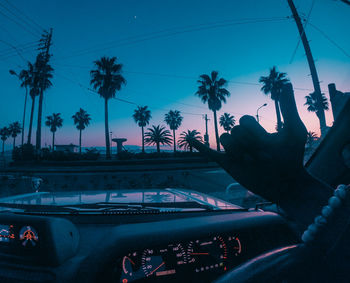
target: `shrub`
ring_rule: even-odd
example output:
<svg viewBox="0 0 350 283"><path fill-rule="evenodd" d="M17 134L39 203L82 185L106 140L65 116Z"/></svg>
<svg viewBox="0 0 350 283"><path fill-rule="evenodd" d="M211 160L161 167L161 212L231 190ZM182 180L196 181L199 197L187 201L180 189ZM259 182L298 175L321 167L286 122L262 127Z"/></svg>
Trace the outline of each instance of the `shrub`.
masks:
<svg viewBox="0 0 350 283"><path fill-rule="evenodd" d="M31 144L25 144L22 146L15 147L15 148L12 152L12 159L15 161L25 160L23 161L31 160L35 160L36 158L36 154L35 147Z"/></svg>

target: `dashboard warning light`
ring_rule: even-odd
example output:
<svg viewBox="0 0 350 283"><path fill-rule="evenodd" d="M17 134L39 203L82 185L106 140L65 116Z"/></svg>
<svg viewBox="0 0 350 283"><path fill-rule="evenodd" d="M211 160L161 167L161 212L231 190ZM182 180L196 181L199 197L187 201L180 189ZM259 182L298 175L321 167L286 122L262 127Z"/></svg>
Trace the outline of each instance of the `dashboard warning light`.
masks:
<svg viewBox="0 0 350 283"><path fill-rule="evenodd" d="M128 281L125 277L122 281L123 283L127 283Z"/></svg>

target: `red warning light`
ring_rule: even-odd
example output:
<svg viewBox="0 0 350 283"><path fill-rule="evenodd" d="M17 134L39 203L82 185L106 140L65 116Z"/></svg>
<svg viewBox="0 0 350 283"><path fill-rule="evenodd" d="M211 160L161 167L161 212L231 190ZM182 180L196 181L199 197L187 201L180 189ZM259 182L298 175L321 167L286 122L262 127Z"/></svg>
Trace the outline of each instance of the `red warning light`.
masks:
<svg viewBox="0 0 350 283"><path fill-rule="evenodd" d="M126 278L122 280L123 283L127 283L128 281Z"/></svg>

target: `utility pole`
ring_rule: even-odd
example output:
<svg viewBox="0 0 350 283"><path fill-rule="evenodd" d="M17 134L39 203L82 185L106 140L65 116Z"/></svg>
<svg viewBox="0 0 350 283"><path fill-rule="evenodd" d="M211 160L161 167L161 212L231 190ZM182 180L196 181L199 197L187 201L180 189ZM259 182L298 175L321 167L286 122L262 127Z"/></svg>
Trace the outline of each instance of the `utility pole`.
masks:
<svg viewBox="0 0 350 283"><path fill-rule="evenodd" d="M321 134L323 134L326 129L326 123L324 110L321 105L322 97L318 76L314 61L309 44L302 23L295 6L292 0L287 0L291 10L299 32L304 48L307 59L309 66L313 84L314 88L314 95L316 99L317 107L316 115L317 115L320 121L320 126Z"/></svg>
<svg viewBox="0 0 350 283"><path fill-rule="evenodd" d="M38 49L40 53L38 54L37 58L37 62L41 65L40 66L41 70L39 70L40 89L39 102L38 115L38 119L36 135L36 148L38 151L41 147L41 132L42 116L43 96L44 88L42 80L44 80L43 75L43 70L41 69L44 69L44 74L47 65L51 56L49 52L50 52L50 47L52 44L52 27L49 32L45 31L40 41ZM38 59L42 61L38 62Z"/></svg>
<svg viewBox="0 0 350 283"><path fill-rule="evenodd" d="M204 135L204 139L205 145L209 147L209 142L208 127L208 122L210 119L209 120L206 113L203 117L205 121L206 134Z"/></svg>

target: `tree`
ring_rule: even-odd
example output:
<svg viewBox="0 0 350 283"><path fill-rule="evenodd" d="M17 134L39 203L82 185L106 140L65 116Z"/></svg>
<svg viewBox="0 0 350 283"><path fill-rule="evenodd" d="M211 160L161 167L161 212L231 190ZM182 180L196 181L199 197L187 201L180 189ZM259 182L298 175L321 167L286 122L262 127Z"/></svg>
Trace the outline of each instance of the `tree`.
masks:
<svg viewBox="0 0 350 283"><path fill-rule="evenodd" d="M13 139L13 149L15 149L15 140L18 134L19 134L23 131L22 130L21 126L19 122L14 122L9 125L9 130L10 134Z"/></svg>
<svg viewBox="0 0 350 283"><path fill-rule="evenodd" d="M81 107L80 110L73 115L72 117L76 126L76 127L79 131L79 152L81 155L81 150L82 130L84 130L89 124L91 119L90 114L89 114L84 110Z"/></svg>
<svg viewBox="0 0 350 283"><path fill-rule="evenodd" d="M134 110L133 118L134 120L142 130L142 153L144 153L145 152L144 147L144 142L145 144L144 137L144 127L149 124L150 119L152 118L151 113L151 111L147 109L149 107L147 106L138 106L137 109Z"/></svg>
<svg viewBox="0 0 350 283"><path fill-rule="evenodd" d="M110 57L103 57L99 60L95 60L94 64L97 69L90 71L91 79L90 83L93 87L104 100L105 118L105 131L106 153L106 158L111 159L110 148L109 134L108 117L108 100L116 97L116 91L120 90L123 84L125 85L126 81L121 74L123 64L117 64L117 57L108 58Z"/></svg>
<svg viewBox="0 0 350 283"><path fill-rule="evenodd" d="M169 145L172 143L171 140L171 136L170 131L165 128L164 126L159 126L161 125L155 126L153 124L152 128L148 128L148 132L145 133L145 143L149 145L156 145L157 149L157 152L160 153L160 144L165 145Z"/></svg>
<svg viewBox="0 0 350 283"><path fill-rule="evenodd" d="M4 154L4 146L5 142L10 135L10 131L8 127L4 127L0 129L0 135L2 142L2 154Z"/></svg>
<svg viewBox="0 0 350 283"><path fill-rule="evenodd" d="M310 130L307 134L306 146L310 148L314 145L315 141L319 140L318 139L318 138L317 134L311 131Z"/></svg>
<svg viewBox="0 0 350 283"><path fill-rule="evenodd" d="M180 134L180 138L178 142L178 144L180 148L184 148L185 150L189 149L191 153L192 151L193 153L193 148L191 142L192 140L196 140L200 142L202 142L202 137L200 136L200 132L199 132L196 130L188 130L186 131L188 132L184 131Z"/></svg>
<svg viewBox="0 0 350 283"><path fill-rule="evenodd" d="M271 94L271 98L275 103L275 108L277 119L277 129L279 132L282 128L282 124L279 103L280 97L283 85L284 85L290 81L286 77L286 73L280 72L279 73L274 65L270 70L270 72L268 76L261 76L259 80L260 83L262 83L261 92L262 90L265 95Z"/></svg>
<svg viewBox="0 0 350 283"><path fill-rule="evenodd" d="M38 118L37 121L36 144L36 149L41 149L41 130L42 118L43 106L44 92L53 85L50 80L53 76L52 75L53 69L48 63L50 55L43 53L39 53L36 59L35 66L36 75L35 80L36 80L35 84L37 85L39 92Z"/></svg>
<svg viewBox="0 0 350 283"><path fill-rule="evenodd" d="M176 151L176 140L175 133L176 131L180 126L182 122L183 118L181 115L180 111L176 110L171 110L166 114L165 115L165 120L164 120L173 132L173 136L174 154Z"/></svg>
<svg viewBox="0 0 350 283"><path fill-rule="evenodd" d="M47 121L46 119L45 125L49 127L51 132L53 133L52 144L52 151L54 151L55 141L55 132L56 132L58 128L62 127L63 123L63 119L59 116L62 114L58 113L54 113L50 116L47 116Z"/></svg>
<svg viewBox="0 0 350 283"><path fill-rule="evenodd" d="M317 117L320 119L321 116L324 115L324 110L328 110L329 108L328 100L327 99L323 93L319 96L316 95L314 91L313 93L311 93L307 96L305 96L306 101L304 105L306 105L309 112L315 112ZM324 131L326 129L322 129L324 133ZM321 110L322 112L319 111Z"/></svg>
<svg viewBox="0 0 350 283"><path fill-rule="evenodd" d="M233 115L228 114L230 113L225 113L220 117L219 122L220 126L224 128L225 131L229 133L232 128L233 128L235 124L235 120Z"/></svg>
<svg viewBox="0 0 350 283"><path fill-rule="evenodd" d="M213 112L214 118L214 122L215 134L216 138L217 150L220 151L220 144L218 131L217 120L217 111L221 109L222 103L226 103L226 97L230 96L230 92L224 87L227 85L227 81L223 78L218 78L218 71L212 71L211 76L204 74L202 74L197 82L200 84L196 93L201 99L203 103L208 103L208 108Z"/></svg>

